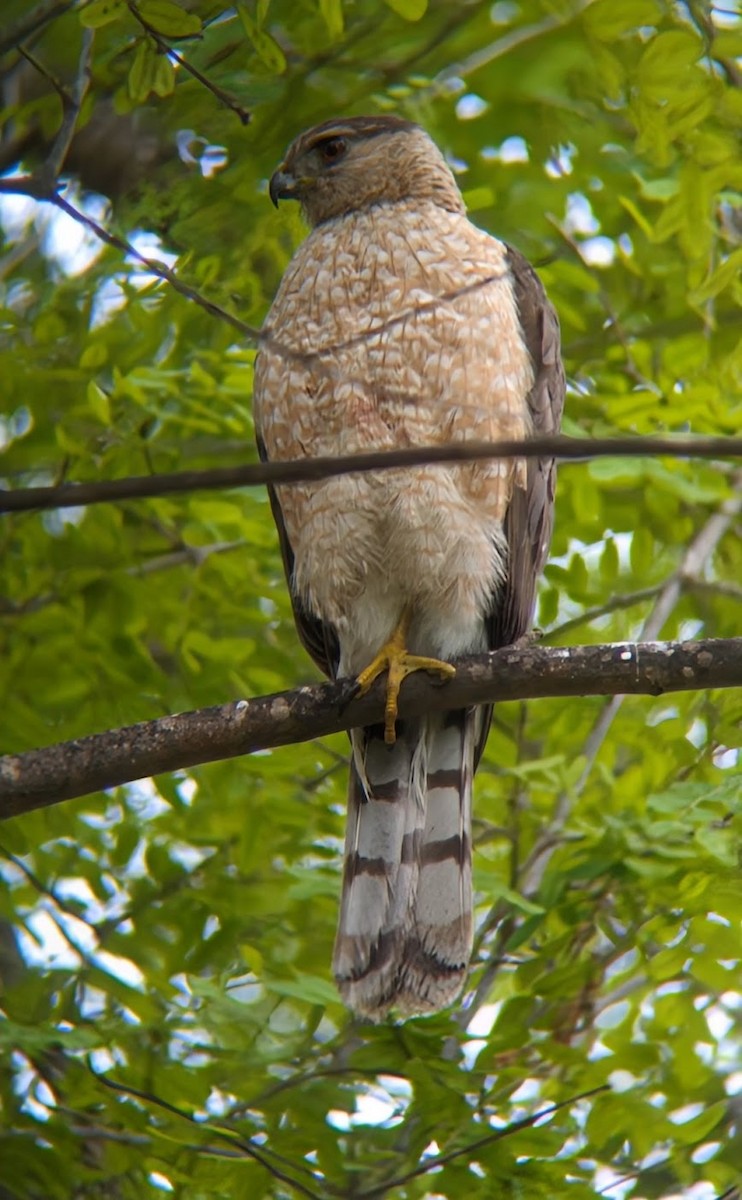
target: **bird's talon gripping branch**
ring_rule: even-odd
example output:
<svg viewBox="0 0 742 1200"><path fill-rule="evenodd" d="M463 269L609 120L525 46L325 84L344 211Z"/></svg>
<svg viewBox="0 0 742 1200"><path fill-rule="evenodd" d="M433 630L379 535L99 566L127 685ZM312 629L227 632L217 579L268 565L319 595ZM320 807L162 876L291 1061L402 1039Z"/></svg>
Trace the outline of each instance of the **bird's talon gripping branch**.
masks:
<svg viewBox="0 0 742 1200"><path fill-rule="evenodd" d="M356 684L360 695L365 694L381 673L388 672L386 691L384 723L384 740L389 745L395 744L396 736L396 721L398 713L398 698L402 682L407 675L422 670L437 674L443 679L454 677L456 670L451 664L434 658L410 654L406 649L405 642L410 618L405 614L389 640L365 669L357 677Z"/></svg>

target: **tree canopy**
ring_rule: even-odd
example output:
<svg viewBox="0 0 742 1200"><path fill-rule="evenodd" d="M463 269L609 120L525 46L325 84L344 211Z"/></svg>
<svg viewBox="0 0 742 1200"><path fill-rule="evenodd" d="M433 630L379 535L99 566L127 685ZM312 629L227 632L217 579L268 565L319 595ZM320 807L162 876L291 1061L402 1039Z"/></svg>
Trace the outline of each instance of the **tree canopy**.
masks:
<svg viewBox="0 0 742 1200"><path fill-rule="evenodd" d="M0 1199L326 1197L731 1198L740 1179L742 956L740 690L704 687L662 696L536 698L499 704L475 788L476 950L469 983L459 1008L437 1016L371 1026L352 1021L337 998L329 968L340 881L348 744L343 733L166 774L16 816L0 825ZM0 59L4 104L0 133L0 472L6 489L256 463L250 406L257 331L303 228L294 206L270 207L266 182L297 132L334 115L394 111L423 124L450 158L473 219L534 262L559 312L569 385L564 431L571 436L736 435L742 426L740 154L742 19L734 3L654 0L247 0L232 7L205 0L5 0ZM0 526L0 753L11 754L180 712L283 691L318 678L296 635L265 489L234 487L3 516ZM742 617L740 463L651 454L562 465L552 554L540 591L537 618L545 646L735 637Z"/></svg>

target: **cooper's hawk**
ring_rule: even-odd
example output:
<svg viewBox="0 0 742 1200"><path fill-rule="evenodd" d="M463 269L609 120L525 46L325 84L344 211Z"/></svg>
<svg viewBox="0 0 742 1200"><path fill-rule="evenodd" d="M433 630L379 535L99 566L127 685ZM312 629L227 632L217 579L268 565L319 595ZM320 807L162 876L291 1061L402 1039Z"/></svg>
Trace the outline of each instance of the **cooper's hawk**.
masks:
<svg viewBox="0 0 742 1200"><path fill-rule="evenodd" d="M328 676L359 676L362 688L388 670L386 725L354 731L342 901L333 965L340 993L355 1012L380 1020L392 1007L403 1013L432 1012L450 1003L462 987L472 942L471 781L487 734L490 710L481 708L396 722L396 695L403 675L418 668L450 672L443 659L509 644L529 630L535 586L551 537L555 475L553 460L511 460L358 474L277 490L272 500L298 631L309 653ZM396 116L329 121L296 138L270 184L271 199L298 198L312 229L288 267L268 317L255 375L255 418L261 456L276 460L475 440L511 439L558 430L564 393L557 318L533 269L520 254L470 223L456 182L440 151L420 127Z"/></svg>

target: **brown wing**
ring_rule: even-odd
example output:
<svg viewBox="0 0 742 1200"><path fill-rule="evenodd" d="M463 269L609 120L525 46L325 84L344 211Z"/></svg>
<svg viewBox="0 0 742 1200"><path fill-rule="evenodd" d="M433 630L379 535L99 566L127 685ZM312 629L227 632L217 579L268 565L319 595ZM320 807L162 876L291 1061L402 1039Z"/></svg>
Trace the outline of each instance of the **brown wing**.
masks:
<svg viewBox="0 0 742 1200"><path fill-rule="evenodd" d="M505 519L504 527L508 546L508 568L505 582L499 593L489 623L489 648L511 644L527 632L532 623L537 581L546 559L552 534L556 473L556 464L553 458L529 459L527 466L527 487L515 489ZM533 363L535 379L527 400L534 436L558 433L560 425L565 396L565 379L560 352L560 335L558 318L535 271L519 252L508 246L508 258L524 339Z"/></svg>
<svg viewBox="0 0 742 1200"><path fill-rule="evenodd" d="M489 648L493 649L512 644L530 630L534 613L536 585L547 556L553 527L556 463L552 457L528 460L526 488L515 488L505 517L504 526L508 549L508 564L505 581L493 596L493 605L487 621ZM535 271L521 253L508 246L508 260L524 339L533 363L534 383L526 399L534 435L546 435L559 432L565 394L565 379L560 350L560 334L558 318ZM477 764L488 735L492 709L489 705L482 712L483 721L475 758Z"/></svg>
<svg viewBox="0 0 742 1200"><path fill-rule="evenodd" d="M326 676L336 678L339 659L339 648L335 631L308 611L297 594L293 585L294 567L294 554L287 535L281 509L274 488L268 486L268 492L273 518L278 532L280 549L291 601L296 628L303 645L316 664ZM269 461L264 443L260 437L256 436L257 448L261 462Z"/></svg>

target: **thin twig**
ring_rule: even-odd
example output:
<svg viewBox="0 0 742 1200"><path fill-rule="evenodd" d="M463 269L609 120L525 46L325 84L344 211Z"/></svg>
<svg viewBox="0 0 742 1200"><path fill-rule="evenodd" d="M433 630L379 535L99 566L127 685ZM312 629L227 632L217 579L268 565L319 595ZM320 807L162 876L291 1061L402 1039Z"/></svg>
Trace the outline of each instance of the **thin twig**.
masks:
<svg viewBox="0 0 742 1200"><path fill-rule="evenodd" d="M226 322L250 340L260 340L260 331L244 322L182 281L173 271L162 263L148 258L136 249L132 243L107 229L94 219L69 203L62 196L43 187L34 176L20 176L0 179L0 194L13 194L26 195L35 200L49 202L95 234L100 240L137 261L156 277L169 283L177 292L198 305L211 315Z"/></svg>
<svg viewBox="0 0 742 1200"><path fill-rule="evenodd" d="M252 113L246 109L232 96L212 82L176 51L171 48L167 51L171 57L175 59L181 67L195 78L205 87L226 107L236 114L244 126L252 121ZM153 35L160 45L164 45L157 35Z"/></svg>
<svg viewBox="0 0 742 1200"><path fill-rule="evenodd" d="M30 66L48 82L60 98L64 105L71 107L74 103L72 96L51 71L46 67L44 63L29 51L26 47L19 45L17 49L18 54L29 63Z"/></svg>
<svg viewBox="0 0 742 1200"><path fill-rule="evenodd" d="M26 175L0 179L0 194L19 194L43 202L49 202L95 234L102 241L139 262L149 273L168 283L179 293L212 315L235 328L246 338L275 353L286 361L312 365L314 372L333 378L339 372L333 361L339 353L365 343L404 324L414 316L424 315L487 287L501 278L499 274L488 275L395 314L340 342L332 342L311 350L296 349L276 338L268 326L258 329L242 321L183 281L172 269L160 262L146 257L131 242L107 229L86 213L74 207L37 175ZM343 375L344 385L356 382L352 376Z"/></svg>
<svg viewBox="0 0 742 1200"><path fill-rule="evenodd" d="M463 1156L469 1156L499 1140L512 1136L523 1130L531 1127L539 1121L581 1101L611 1090L609 1085L604 1084L514 1122L485 1136L455 1150L430 1157L418 1167L370 1189L355 1194L357 1200L373 1200L389 1191Z"/></svg>
<svg viewBox="0 0 742 1200"><path fill-rule="evenodd" d="M242 1150L242 1156L251 1157L278 1180L292 1187L310 1200L323 1200L320 1196L300 1181L285 1173L271 1159L278 1159L288 1165L294 1170L308 1171L303 1163L294 1163L277 1154L266 1147L259 1147L250 1139L244 1139L237 1134L220 1129L216 1124L211 1122L206 1126L194 1118L192 1114L172 1103L152 1093L116 1082L102 1073L92 1071L95 1078L108 1088L118 1093L131 1096L157 1107L201 1129L207 1128L208 1132L234 1149ZM207 1148L201 1147L201 1153Z"/></svg>
<svg viewBox="0 0 742 1200"><path fill-rule="evenodd" d="M213 543L202 546L194 546L186 545L179 549L166 554L159 555L128 567L125 570L124 574L138 577L184 565L197 568L201 567L212 555L245 548L247 544L244 538L234 541Z"/></svg>
<svg viewBox="0 0 742 1200"><path fill-rule="evenodd" d="M742 602L742 587L729 581L715 580L687 579L686 584L688 590L710 595L719 595Z"/></svg>
<svg viewBox="0 0 742 1200"><path fill-rule="evenodd" d="M663 586L658 584L646 588L614 596L604 604L586 609L576 616L567 620L550 630L544 636L544 642L548 643L556 639L560 639L582 625L617 611L625 610L656 596Z"/></svg>
<svg viewBox="0 0 742 1200"><path fill-rule="evenodd" d="M66 93L62 93L63 111L63 118L48 155L38 172L38 179L41 187L46 186L50 191L56 185L74 136L80 111L88 88L90 75L90 59L93 42L93 29L83 29L82 44L72 94L68 97Z"/></svg>
<svg viewBox="0 0 742 1200"><path fill-rule="evenodd" d="M160 52L175 60L183 70L192 76L204 87L215 96L220 103L235 114L243 125L249 124L252 119L252 113L245 108L229 93L222 89L202 73L169 44L153 27L141 13L137 5L130 0L128 6L131 13L157 46ZM186 36L200 38L200 33Z"/></svg>
<svg viewBox="0 0 742 1200"><path fill-rule="evenodd" d="M551 435L496 443L476 441L370 452L347 456L329 456L125 478L117 480L67 484L61 486L0 490L0 512L44 510L159 496L200 490L264 485L281 486L318 481L345 475L434 464L454 464L499 459L553 457L563 462L611 457L742 458L742 437L645 437L579 438Z"/></svg>
<svg viewBox="0 0 742 1200"><path fill-rule="evenodd" d="M46 886L23 861L1 845L0 854L18 870L38 893L52 902L54 907L51 911L48 905L43 908L65 942L87 967L98 969L99 965L93 953L89 952L67 928L58 913L63 912L74 919L78 919L94 933L96 927L59 898L52 889Z"/></svg>

